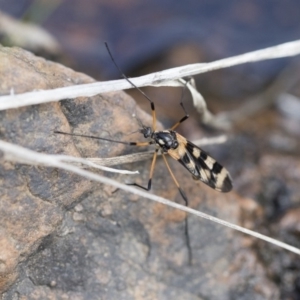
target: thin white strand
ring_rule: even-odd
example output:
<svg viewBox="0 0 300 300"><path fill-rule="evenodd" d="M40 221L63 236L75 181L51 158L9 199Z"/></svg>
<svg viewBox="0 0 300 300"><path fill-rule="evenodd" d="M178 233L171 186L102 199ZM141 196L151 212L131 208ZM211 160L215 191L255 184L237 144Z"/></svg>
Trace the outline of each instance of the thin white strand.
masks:
<svg viewBox="0 0 300 300"><path fill-rule="evenodd" d="M191 76L210 71L251 62L293 56L300 54L300 40L286 43L260 50L255 51L240 55L208 63L194 64L187 65L158 72L135 78L131 78L131 81L138 87L151 86L174 86L177 84L173 81L184 77ZM9 109L36 104L52 102L62 100L68 98L70 99L80 97L90 97L102 93L133 88L125 79L121 80L118 80L71 86L49 90L37 91L14 95L9 95L0 97L0 110Z"/></svg>
<svg viewBox="0 0 300 300"><path fill-rule="evenodd" d="M155 201L192 214L211 221L255 237L285 249L296 254L300 255L300 249L264 235L242 227L208 215L204 213L171 201L166 199L135 188L127 185L125 185L113 180L90 172L69 164L63 163L53 155L49 155L35 152L31 150L2 141L0 141L0 149L2 152L2 159L9 161L34 165L40 165L54 167L69 171L75 173L88 179L104 183L151 200Z"/></svg>
<svg viewBox="0 0 300 300"><path fill-rule="evenodd" d="M92 168L102 169L100 170L111 172L111 173L128 174L132 175L133 174L139 174L139 171L133 171L116 169L112 168L99 164L97 164L92 161L88 159L70 156L64 155L52 155L58 160L62 162L69 162L81 166L81 165L85 165Z"/></svg>
<svg viewBox="0 0 300 300"><path fill-rule="evenodd" d="M102 166L109 166L120 165L135 162L147 160L153 157L154 152L153 150L151 151L137 152L135 153L124 155L107 158L98 158L100 157L92 158L87 158L85 159L89 161ZM225 135L220 135L220 136L209 138L203 138L192 142L196 145L200 147L202 146L215 144L219 144L223 143L227 141L227 136ZM159 151L158 155L162 154Z"/></svg>

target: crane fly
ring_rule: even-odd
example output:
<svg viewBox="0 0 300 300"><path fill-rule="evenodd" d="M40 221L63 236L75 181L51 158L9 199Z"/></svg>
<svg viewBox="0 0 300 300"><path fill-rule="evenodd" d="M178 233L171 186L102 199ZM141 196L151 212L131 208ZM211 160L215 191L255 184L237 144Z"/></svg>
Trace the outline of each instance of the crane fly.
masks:
<svg viewBox="0 0 300 300"><path fill-rule="evenodd" d="M137 88L150 103L152 115L152 127L142 125L139 131L148 141L140 142L130 142L118 141L89 135L70 133L55 131L55 133L82 137L103 140L111 142L120 143L132 146L141 146L154 145L156 146L151 165L148 183L146 187L135 183L128 184L133 185L148 191L151 191L152 180L158 152L162 154L163 159L170 174L187 206L188 204L188 199L180 186L167 161L166 154L167 154L177 161L192 174L193 179L201 181L217 191L226 193L232 190L232 182L228 171L219 163L200 148L175 131L178 126L189 118L189 116L184 106L181 98L180 104L185 114L182 118L169 129L165 130L156 130L156 114L154 102L140 89L124 74L116 63L106 43L104 43L113 62L122 75L124 79L128 81L134 88ZM185 220L185 231L189 257L189 261L191 264L192 255L188 230L187 217Z"/></svg>

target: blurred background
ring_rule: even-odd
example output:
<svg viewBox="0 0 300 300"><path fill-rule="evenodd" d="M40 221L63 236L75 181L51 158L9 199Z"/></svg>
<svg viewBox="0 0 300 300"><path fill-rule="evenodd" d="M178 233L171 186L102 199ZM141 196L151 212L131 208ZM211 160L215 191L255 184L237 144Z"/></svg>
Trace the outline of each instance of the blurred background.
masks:
<svg viewBox="0 0 300 300"><path fill-rule="evenodd" d="M132 77L187 64L213 61L295 40L300 37L300 4L294 0L282 2L252 0L232 1L208 1L188 0L183 3L170 0L154 1L142 3L138 1L60 0L51 1L41 0L0 0L1 15L0 22L0 42L4 45L18 46L87 74L98 80L117 79L121 77L111 61L103 42L107 41L118 64L128 77ZM204 95L210 110L214 113L233 112L231 133L242 133L234 140L242 145L234 145L232 151L224 155L224 162L236 160L232 172L239 174L239 162L244 167L245 161L258 160L260 150L280 152L298 155L300 146L298 85L298 57L278 59L242 65L195 76L197 89ZM182 117L182 110L178 104L181 97L181 88L152 88L143 89L156 102L158 118L167 128ZM186 93L185 105L191 116L190 121L182 124L178 130L189 139L196 139L202 137L203 133L199 118L192 106L188 93ZM142 108L149 112L148 102L135 90L129 91ZM240 154L238 149L247 149Z"/></svg>
<svg viewBox="0 0 300 300"><path fill-rule="evenodd" d="M129 78L187 64L213 61L299 39L300 35L300 3L295 0L278 1L242 0L213 0L209 1L189 0L184 1L164 0L141 1L133 0L122 1L88 0L35 0L0 0L0 43L9 46L20 46L48 59L54 60L93 77L97 80L107 80L120 78L120 74L113 65L103 43L107 41L118 64ZM195 78L198 90L203 94L211 111L216 114L224 112L238 112L233 120L229 135L230 139L225 148L214 147L208 150L228 167L234 179L235 190L242 196L254 198L263 208L263 213L256 227L265 233L299 246L300 222L300 159L299 155L300 141L299 56L248 64L200 75ZM287 255L282 263L277 252L267 251L264 243L260 250L260 259L270 267L270 275L282 288L283 299L300 299L300 262ZM169 127L182 116L182 109L174 104L180 101L181 90L173 88L144 88L146 92L157 105L158 119ZM200 138L204 135L215 135L221 132L213 129L201 127L199 118L194 112L187 94L185 101L187 109L192 115L191 120L180 127L181 133L190 139ZM130 92L145 110L149 111L148 103L135 91ZM247 115L244 111L239 109L247 105L246 113L253 109L253 113ZM29 26L37 26L41 32L37 32Z"/></svg>
<svg viewBox="0 0 300 300"><path fill-rule="evenodd" d="M3 45L19 45L47 58L61 62L76 70L86 73L98 80L116 79L121 76L112 63L104 46L104 41L107 41L116 60L127 76L137 76L190 63L207 62L299 39L300 27L299 19L300 15L299 3L294 0L282 2L250 0L234 1L206 1L188 0L183 3L170 0L154 1L142 3L138 1L70 0L57 0L53 1L41 0L14 0L10 1L0 0L0 7L3 12L22 22L38 25L52 35L52 40L44 39L35 32L16 30L16 25L13 31L5 30L8 26L2 20L1 41ZM285 67L298 58L292 58L247 64L202 75L196 78L198 88L207 100L209 107L215 112L234 108L249 96L259 93L270 84ZM153 88L149 94L156 102L168 107L176 98L179 102L180 94L176 89ZM180 116L175 112L163 109L159 118L168 126ZM184 134L190 135L190 127ZM142 105L147 103L141 101Z"/></svg>

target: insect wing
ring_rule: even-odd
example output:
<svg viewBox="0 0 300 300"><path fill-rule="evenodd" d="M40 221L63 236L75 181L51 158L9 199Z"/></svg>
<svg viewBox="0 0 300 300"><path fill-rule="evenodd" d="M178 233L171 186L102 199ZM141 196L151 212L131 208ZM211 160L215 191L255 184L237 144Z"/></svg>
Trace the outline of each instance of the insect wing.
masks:
<svg viewBox="0 0 300 300"><path fill-rule="evenodd" d="M198 179L209 185L211 187L221 192L229 192L232 188L232 184L230 176L228 171L213 158L204 151L192 143L187 141L186 147L187 151L194 160L195 165L197 170L199 170L199 175L194 179Z"/></svg>
<svg viewBox="0 0 300 300"><path fill-rule="evenodd" d="M184 145L184 151L180 150L178 155L175 156L174 153L169 152L170 156L180 162L193 176L194 180L200 180L214 189L221 192L229 192L232 188L232 184L230 176L227 170L222 166L218 162L197 146L190 142L185 139L186 143L180 145L179 147L183 148Z"/></svg>

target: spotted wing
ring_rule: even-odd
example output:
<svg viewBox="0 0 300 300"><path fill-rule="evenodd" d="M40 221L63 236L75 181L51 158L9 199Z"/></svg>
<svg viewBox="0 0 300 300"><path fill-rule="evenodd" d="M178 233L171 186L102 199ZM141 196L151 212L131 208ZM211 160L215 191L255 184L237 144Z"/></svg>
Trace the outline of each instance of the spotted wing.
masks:
<svg viewBox="0 0 300 300"><path fill-rule="evenodd" d="M190 142L185 139L184 143L180 143L179 149L176 158L174 153L169 153L172 157L179 161L193 176L194 180L200 180L214 189L221 192L229 192L232 188L232 184L230 176L227 170L211 157L204 151L197 146Z"/></svg>

